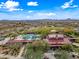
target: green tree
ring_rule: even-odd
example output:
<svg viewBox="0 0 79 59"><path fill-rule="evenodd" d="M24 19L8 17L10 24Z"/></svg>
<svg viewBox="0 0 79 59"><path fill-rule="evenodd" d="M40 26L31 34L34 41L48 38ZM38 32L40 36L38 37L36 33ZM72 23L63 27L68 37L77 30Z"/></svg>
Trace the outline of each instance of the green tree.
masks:
<svg viewBox="0 0 79 59"><path fill-rule="evenodd" d="M44 51L45 53L48 49L48 45L47 42L41 40L39 41L35 41L32 43L27 45L25 56L26 59L42 59L43 57Z"/></svg>
<svg viewBox="0 0 79 59"><path fill-rule="evenodd" d="M67 45L61 46L61 48L62 50L71 51L73 50L73 46L68 44Z"/></svg>
<svg viewBox="0 0 79 59"><path fill-rule="evenodd" d="M60 53L55 55L56 59L69 59L69 55L67 51L61 50L63 51L58 52Z"/></svg>

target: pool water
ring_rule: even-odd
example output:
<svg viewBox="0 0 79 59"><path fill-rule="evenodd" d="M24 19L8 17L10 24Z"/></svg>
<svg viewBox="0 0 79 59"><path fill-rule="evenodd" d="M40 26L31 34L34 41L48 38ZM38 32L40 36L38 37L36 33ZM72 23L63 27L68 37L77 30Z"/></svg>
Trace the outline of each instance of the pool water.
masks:
<svg viewBox="0 0 79 59"><path fill-rule="evenodd" d="M24 34L26 35L22 35L23 39L28 40L39 40L40 39L40 35L32 34Z"/></svg>

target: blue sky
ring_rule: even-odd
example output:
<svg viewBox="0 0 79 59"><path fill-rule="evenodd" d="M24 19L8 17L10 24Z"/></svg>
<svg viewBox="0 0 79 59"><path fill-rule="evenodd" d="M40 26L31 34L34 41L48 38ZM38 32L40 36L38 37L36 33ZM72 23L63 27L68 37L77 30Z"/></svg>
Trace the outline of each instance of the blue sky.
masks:
<svg viewBox="0 0 79 59"><path fill-rule="evenodd" d="M1 19L15 20L19 20L24 19L22 20L28 19L26 20L35 19L62 19L73 18L71 19L75 18L73 19L79 19L79 0L0 0L0 19L3 20Z"/></svg>

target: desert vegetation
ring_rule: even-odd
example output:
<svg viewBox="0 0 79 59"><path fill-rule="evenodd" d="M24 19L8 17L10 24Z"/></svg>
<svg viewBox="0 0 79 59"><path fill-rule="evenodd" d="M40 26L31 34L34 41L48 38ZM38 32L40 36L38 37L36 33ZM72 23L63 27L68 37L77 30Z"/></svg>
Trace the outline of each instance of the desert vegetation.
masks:
<svg viewBox="0 0 79 59"><path fill-rule="evenodd" d="M0 52L1 53L7 55L9 55L17 57L19 54L26 59L43 59L44 57L44 53L48 52L51 48L50 47L48 43L46 43L48 42L42 39L51 32L51 30L55 31L54 30L58 32L66 35L70 37L75 39L75 43L79 44L79 27L78 29L79 23L78 25L79 21L49 21L51 22L47 21L42 21L42 20L40 21L25 21L27 22L23 21L10 21L6 22L2 21L0 23L0 41L1 41L8 37L13 38L9 40L11 40L15 39L18 35L25 34L31 32L36 34L40 34L42 38L41 40L37 40L32 42L33 43L26 43L28 44L22 43L19 42L19 43L8 44L0 46L0 51L4 51L2 52ZM55 55L57 59L59 58L61 59L65 58L63 59L68 59L69 53L74 52L78 53L79 55L79 47L74 45L72 43L70 44L61 46L61 47L55 50L57 52L59 52L59 54L57 53L59 55ZM21 48L23 50L23 51L20 52ZM22 48L23 46L25 48L23 49ZM21 53L23 54L20 54Z"/></svg>

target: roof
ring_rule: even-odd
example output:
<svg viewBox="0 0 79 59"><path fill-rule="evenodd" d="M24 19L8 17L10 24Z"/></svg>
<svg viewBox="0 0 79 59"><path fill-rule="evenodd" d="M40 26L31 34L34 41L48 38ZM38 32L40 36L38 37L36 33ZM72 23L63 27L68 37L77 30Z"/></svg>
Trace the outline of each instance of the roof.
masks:
<svg viewBox="0 0 79 59"><path fill-rule="evenodd" d="M50 37L48 38L56 37L56 34L51 34L47 36Z"/></svg>
<svg viewBox="0 0 79 59"><path fill-rule="evenodd" d="M70 44L69 38L64 36L63 34L49 34L47 38L48 43L53 46L53 45L56 46L54 45L59 45Z"/></svg>
<svg viewBox="0 0 79 59"><path fill-rule="evenodd" d="M32 42L31 40L11 40L6 43L18 43L16 42L20 43L24 43L25 41L25 43Z"/></svg>
<svg viewBox="0 0 79 59"><path fill-rule="evenodd" d="M50 34L49 33L48 38L64 38L64 35L62 34Z"/></svg>

